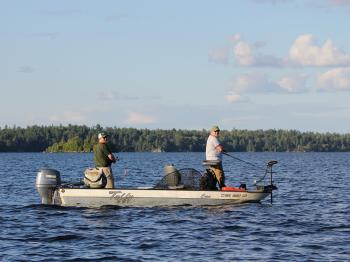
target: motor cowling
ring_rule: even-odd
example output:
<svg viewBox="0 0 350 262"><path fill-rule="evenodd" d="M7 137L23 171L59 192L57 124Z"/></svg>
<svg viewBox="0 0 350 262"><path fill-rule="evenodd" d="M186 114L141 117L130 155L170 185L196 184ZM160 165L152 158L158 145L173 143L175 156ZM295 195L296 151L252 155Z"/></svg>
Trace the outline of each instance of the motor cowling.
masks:
<svg viewBox="0 0 350 262"><path fill-rule="evenodd" d="M37 174L36 181L36 187L42 199L42 204L53 204L53 196L56 188L61 185L61 183L60 172L54 169L53 169L44 168L39 170Z"/></svg>

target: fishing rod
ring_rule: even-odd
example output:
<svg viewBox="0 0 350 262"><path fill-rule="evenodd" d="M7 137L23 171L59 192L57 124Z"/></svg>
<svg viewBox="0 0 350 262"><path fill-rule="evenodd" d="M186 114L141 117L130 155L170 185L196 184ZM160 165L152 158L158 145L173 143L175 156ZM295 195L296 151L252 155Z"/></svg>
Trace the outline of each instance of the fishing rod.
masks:
<svg viewBox="0 0 350 262"><path fill-rule="evenodd" d="M261 170L261 167L259 167L254 164L243 160L239 158L235 157L230 154L229 154L226 152L222 152L223 154L228 156L234 159L242 162L249 165L254 167L260 170Z"/></svg>

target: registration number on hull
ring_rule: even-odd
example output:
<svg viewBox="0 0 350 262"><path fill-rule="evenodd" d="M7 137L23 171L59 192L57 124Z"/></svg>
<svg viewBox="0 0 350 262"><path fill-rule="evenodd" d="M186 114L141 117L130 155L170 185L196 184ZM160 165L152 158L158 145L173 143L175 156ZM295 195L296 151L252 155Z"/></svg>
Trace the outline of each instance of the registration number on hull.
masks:
<svg viewBox="0 0 350 262"><path fill-rule="evenodd" d="M220 196L220 198L243 198L247 197L247 193L222 193ZM201 198L205 198L208 199L213 198L209 195L207 194L203 194L202 193Z"/></svg>
<svg viewBox="0 0 350 262"><path fill-rule="evenodd" d="M221 197L224 198L242 198L247 197L247 194L245 193L224 193L226 194L221 194Z"/></svg>

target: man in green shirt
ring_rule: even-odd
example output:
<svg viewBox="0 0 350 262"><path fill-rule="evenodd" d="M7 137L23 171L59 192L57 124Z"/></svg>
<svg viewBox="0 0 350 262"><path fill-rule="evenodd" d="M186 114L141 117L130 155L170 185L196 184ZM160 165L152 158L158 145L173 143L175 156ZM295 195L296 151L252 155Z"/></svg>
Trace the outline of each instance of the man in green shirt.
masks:
<svg viewBox="0 0 350 262"><path fill-rule="evenodd" d="M107 144L107 135L104 133L99 133L98 136L98 142L99 143L94 146L94 156L95 166L98 168L102 168L103 172L105 175L107 179L107 183L105 187L106 188L114 188L114 182L111 165L112 163L116 163L117 159L113 154Z"/></svg>

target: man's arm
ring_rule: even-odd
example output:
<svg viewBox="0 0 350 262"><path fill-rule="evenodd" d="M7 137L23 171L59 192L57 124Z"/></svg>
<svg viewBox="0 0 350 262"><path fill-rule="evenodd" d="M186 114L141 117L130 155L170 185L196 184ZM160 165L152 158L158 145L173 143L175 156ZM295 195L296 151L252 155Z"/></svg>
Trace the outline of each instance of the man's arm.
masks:
<svg viewBox="0 0 350 262"><path fill-rule="evenodd" d="M215 149L218 153L224 152L225 151L222 145L220 144L216 146Z"/></svg>
<svg viewBox="0 0 350 262"><path fill-rule="evenodd" d="M108 157L114 164L117 160L117 159L111 152L109 155L108 153Z"/></svg>

